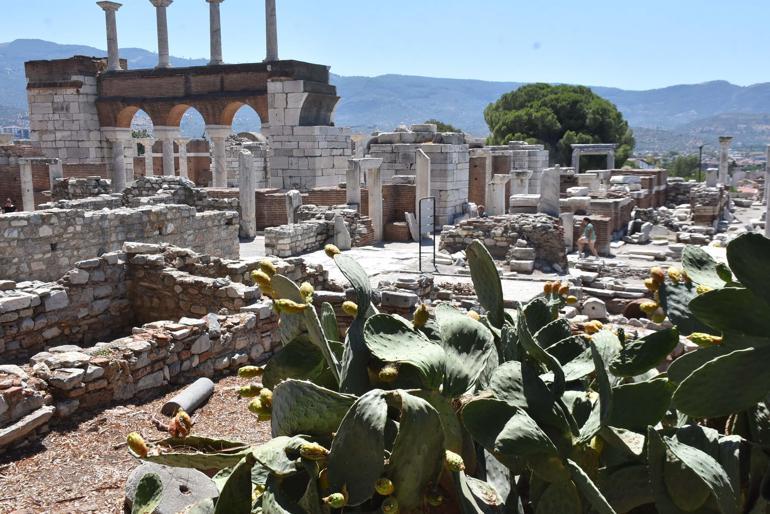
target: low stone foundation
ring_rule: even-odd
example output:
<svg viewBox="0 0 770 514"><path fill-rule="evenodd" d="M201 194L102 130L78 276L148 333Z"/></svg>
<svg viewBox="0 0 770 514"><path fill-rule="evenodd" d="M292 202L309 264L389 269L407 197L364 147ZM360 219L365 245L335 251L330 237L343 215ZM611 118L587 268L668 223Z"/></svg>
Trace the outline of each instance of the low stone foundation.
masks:
<svg viewBox="0 0 770 514"><path fill-rule="evenodd" d="M441 234L440 248L452 253L465 250L472 241L477 239L483 242L493 257L500 260L507 259L510 249L515 247L519 239L526 241L527 246L534 249L534 267L544 271L552 271L556 264L562 271L566 271L567 267L563 228L558 220L543 214L509 214L484 218L474 218L462 221L454 226L446 226Z"/></svg>
<svg viewBox="0 0 770 514"><path fill-rule="evenodd" d="M53 201L64 200L71 200L98 196L103 195L109 195L112 191L111 181L98 176L83 178L69 178L57 179L54 183L51 197Z"/></svg>

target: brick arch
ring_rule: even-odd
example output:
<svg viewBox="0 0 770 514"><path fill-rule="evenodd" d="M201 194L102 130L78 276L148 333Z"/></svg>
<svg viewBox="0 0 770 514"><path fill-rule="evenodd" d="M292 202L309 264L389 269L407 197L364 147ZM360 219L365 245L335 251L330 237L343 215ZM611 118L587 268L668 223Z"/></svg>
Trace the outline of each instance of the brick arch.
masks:
<svg viewBox="0 0 770 514"><path fill-rule="evenodd" d="M210 118L208 115L204 106L192 104L183 103L175 105L169 109L166 116L164 125L175 127L179 127L184 114L191 109L194 109L200 113L206 124L210 124Z"/></svg>
<svg viewBox="0 0 770 514"><path fill-rule="evenodd" d="M340 98L326 94L309 93L306 98L301 107L299 123L303 126L326 125L333 125L333 115Z"/></svg>
<svg viewBox="0 0 770 514"><path fill-rule="evenodd" d="M115 117L115 123L109 126L114 126L120 128L130 128L131 124L136 113L143 109L139 107L134 105L130 105L125 107L118 112Z"/></svg>
<svg viewBox="0 0 770 514"><path fill-rule="evenodd" d="M240 109L244 106L248 106L256 112L263 126L268 123L267 100L265 96L253 97L245 99L231 101L224 106L221 111L219 117L219 125L231 126L235 116Z"/></svg>

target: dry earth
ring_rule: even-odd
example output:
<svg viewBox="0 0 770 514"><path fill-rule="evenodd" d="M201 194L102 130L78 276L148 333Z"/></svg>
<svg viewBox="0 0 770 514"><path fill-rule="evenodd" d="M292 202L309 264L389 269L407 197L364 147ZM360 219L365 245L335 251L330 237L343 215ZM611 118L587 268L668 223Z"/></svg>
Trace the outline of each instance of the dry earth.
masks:
<svg viewBox="0 0 770 514"><path fill-rule="evenodd" d="M124 444L127 433L138 431L148 439L159 439L164 435L157 429L153 419L167 421L160 413L160 407L177 392L166 390L147 403L114 407L107 410L82 416L75 416L64 424L58 425L38 444L0 456L0 513L30 514L55 513L122 513L124 484L129 473L138 463L128 452ZM263 442L270 438L270 423L259 422L246 410L248 400L237 400L236 390L244 382L232 376L216 382L214 395L210 401L195 414L193 433L251 443Z"/></svg>

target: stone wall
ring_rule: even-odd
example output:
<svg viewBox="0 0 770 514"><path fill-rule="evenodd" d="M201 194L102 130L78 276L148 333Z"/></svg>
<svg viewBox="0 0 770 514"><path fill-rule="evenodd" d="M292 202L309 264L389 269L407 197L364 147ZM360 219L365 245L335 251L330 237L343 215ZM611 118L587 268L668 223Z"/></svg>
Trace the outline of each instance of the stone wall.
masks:
<svg viewBox="0 0 770 514"><path fill-rule="evenodd" d="M543 214L509 214L484 218L474 218L462 221L458 225L444 228L441 234L440 248L452 253L465 250L472 241L477 239L483 242L494 258L502 260L507 258L510 249L514 247L519 239L524 240L535 252L535 268L550 272L555 264L565 272L567 268L567 261L565 249L563 228L558 220Z"/></svg>
<svg viewBox="0 0 770 514"><path fill-rule="evenodd" d="M97 341L127 333L134 324L134 315L128 300L124 256L120 253L108 253L98 258L81 261L56 282L0 282L0 313L0 362L12 361L27 357L47 346L67 343L71 344L90 345Z"/></svg>
<svg viewBox="0 0 770 514"><path fill-rule="evenodd" d="M335 217L341 217L348 233L353 246L363 246L372 244L374 240L374 233L371 219L352 209L319 207L312 205L301 205L297 211L297 219L298 223L265 228L265 246L266 254L281 257L287 257L299 255L321 249L327 244L335 243Z"/></svg>
<svg viewBox="0 0 770 514"><path fill-rule="evenodd" d="M63 61L39 61L29 62L25 65L28 82L27 91L30 114L31 139L42 151L47 158L61 158L65 164L96 163L106 163L111 154L109 145L102 136L96 102L98 95L97 74L105 69L105 60L81 56Z"/></svg>
<svg viewBox="0 0 770 514"><path fill-rule="evenodd" d="M351 137L352 133L350 129L331 126L279 126L270 126L270 186L286 190L294 189L304 191L321 186L334 186L345 180L349 159L353 157ZM281 84L270 83L269 87L277 87Z"/></svg>
<svg viewBox="0 0 770 514"><path fill-rule="evenodd" d="M437 133L433 125L415 125L409 130L404 129L400 131L389 133L382 133L372 138L369 144L369 152L372 158L383 158L381 169L383 184L393 183L393 177L399 175L416 175L416 151L421 148L431 160L431 195L436 198L437 226L453 223L454 219L463 213L463 205L468 203L470 158L469 147L463 134L449 133Z"/></svg>
<svg viewBox="0 0 770 514"><path fill-rule="evenodd" d="M159 243L165 242L204 253L235 259L239 255L238 232L238 213L230 211L221 212L213 211L198 213L195 208L185 205L159 205L98 211L86 211L79 209L58 209L1 215L0 221L0 279L25 280L33 279L50 281L58 278L80 261L108 252L119 250L126 241Z"/></svg>
<svg viewBox="0 0 770 514"><path fill-rule="evenodd" d="M69 178L57 179L54 183L51 193L51 201L80 199L104 195L112 194L111 180L101 178L100 175L86 178Z"/></svg>
<svg viewBox="0 0 770 514"><path fill-rule="evenodd" d="M269 186L267 158L269 150L267 143L246 141L239 139L228 139L228 145L226 148L227 183L229 187L238 187L240 174L240 155L241 151L246 150L251 153L252 167L256 178L255 185L256 188L265 188Z"/></svg>
<svg viewBox="0 0 770 514"><path fill-rule="evenodd" d="M202 318L183 318L178 321L157 321L135 329L130 336L85 349L70 345L55 347L33 356L28 367L0 366L0 452L25 442L48 429L48 425L79 411L103 408L117 401L132 401L152 396L165 386L189 382L199 377L208 377L231 372L244 364L264 362L275 349L272 333L277 329L277 317L266 304L262 316L251 312L225 316L210 314Z"/></svg>

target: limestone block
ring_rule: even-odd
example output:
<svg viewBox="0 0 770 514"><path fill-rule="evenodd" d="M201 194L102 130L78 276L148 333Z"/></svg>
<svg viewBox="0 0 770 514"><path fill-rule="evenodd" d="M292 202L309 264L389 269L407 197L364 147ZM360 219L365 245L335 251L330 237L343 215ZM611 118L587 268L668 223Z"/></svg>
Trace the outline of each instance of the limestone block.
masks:
<svg viewBox="0 0 770 514"><path fill-rule="evenodd" d="M605 302L597 298L589 298L583 302L582 314L592 320L599 319L606 319L608 315L607 308Z"/></svg>

